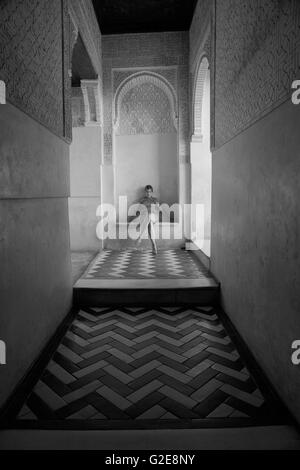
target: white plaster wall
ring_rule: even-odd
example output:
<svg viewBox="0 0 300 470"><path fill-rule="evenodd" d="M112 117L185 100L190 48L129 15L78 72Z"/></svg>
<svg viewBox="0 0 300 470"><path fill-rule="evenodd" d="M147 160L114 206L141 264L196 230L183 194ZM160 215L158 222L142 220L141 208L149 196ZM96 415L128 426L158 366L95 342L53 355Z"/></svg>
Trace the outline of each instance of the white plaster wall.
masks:
<svg viewBox="0 0 300 470"><path fill-rule="evenodd" d="M69 145L9 103L0 107L0 127L1 131L0 146L1 167L0 176L0 261L1 268L0 285L0 338L7 344L7 366L0 366L0 406L3 405L18 383L23 378L71 307L72 296L67 197L69 193L68 162Z"/></svg>
<svg viewBox="0 0 300 470"><path fill-rule="evenodd" d="M96 235L97 218L96 213L97 208L101 201L101 128L97 126L91 127L81 127L73 128L73 140L70 149L70 176L71 196L69 200L70 233L71 245L71 250L76 251L97 250L101 248L101 244Z"/></svg>
<svg viewBox="0 0 300 470"><path fill-rule="evenodd" d="M95 251L100 250L102 246L101 242L96 235L96 229L99 218L96 217L97 208L101 201L100 197L78 197L74 198L70 198L69 201L70 227L70 235L71 251Z"/></svg>
<svg viewBox="0 0 300 470"><path fill-rule="evenodd" d="M100 196L100 176L101 154L101 132L100 127L96 126L91 127L79 127L73 128L73 139L70 148L70 197L83 197L81 196L91 197Z"/></svg>
<svg viewBox="0 0 300 470"><path fill-rule="evenodd" d="M300 161L299 157L300 139L300 108L288 101L228 143L213 153L212 236L212 271L221 282L223 304L235 325L284 401L300 422L300 381L299 366L294 366L291 361L291 345L293 341L300 338L300 265L299 261L300 205Z"/></svg>
<svg viewBox="0 0 300 470"><path fill-rule="evenodd" d="M127 195L129 205L139 200L144 194L144 188L147 184L151 184L154 189L154 193L161 203L166 203L171 205L179 201L178 186L178 166L177 133L170 134L136 135L120 135L116 136L116 177L117 197Z"/></svg>
<svg viewBox="0 0 300 470"><path fill-rule="evenodd" d="M115 137L113 133L113 103L115 90L127 74L132 74L145 69L160 74L167 79L176 90L178 102L178 137L179 144L176 152L179 157L177 167L179 183L178 187L179 201L182 205L190 200L190 191L186 186L189 182L189 170L185 171L190 164L189 131L189 104L188 100L189 82L188 66L189 54L188 31L164 32L139 34L105 35L102 39L103 52L104 128L104 164L102 170L103 180L103 201L108 202L114 201L117 191L116 182L114 176L116 168L113 161L113 154L115 157Z"/></svg>
<svg viewBox="0 0 300 470"><path fill-rule="evenodd" d="M115 180L115 169L114 165L101 165L101 190L102 200L104 203L111 204L115 204L114 196Z"/></svg>
<svg viewBox="0 0 300 470"><path fill-rule="evenodd" d="M210 77L208 72L204 83L202 109L202 142L191 142L191 184L192 204L204 204L204 236L205 240L211 240L211 202L212 180L212 157L210 149ZM197 230L195 218L192 222L192 232Z"/></svg>
<svg viewBox="0 0 300 470"><path fill-rule="evenodd" d="M211 63L214 67L215 76L213 82L213 129L216 148L212 157L212 229L211 264L214 275L221 281L222 302L226 311L271 381L292 413L300 420L300 402L299 397L300 381L299 368L291 364L291 342L300 337L300 309L299 292L300 288L299 239L299 188L300 108L292 106L289 100L291 93L291 84L299 67L299 1L292 0L283 6L281 1L263 2L250 2L246 0L216 0L216 16L211 24L211 14L215 2L208 0L198 0L190 31L190 71L194 75L198 59L203 52L212 52ZM211 25L216 25L216 32L212 36L211 49L205 35ZM261 31L265 36L263 40L260 35ZM266 62L273 66L265 67Z"/></svg>
<svg viewBox="0 0 300 470"><path fill-rule="evenodd" d="M209 241L211 237L211 179L212 175L211 164L211 154L210 150L205 143L195 142L191 142L191 184L192 204L194 205L199 204L204 206L204 238ZM196 231L197 227L196 220L192 219L192 231Z"/></svg>

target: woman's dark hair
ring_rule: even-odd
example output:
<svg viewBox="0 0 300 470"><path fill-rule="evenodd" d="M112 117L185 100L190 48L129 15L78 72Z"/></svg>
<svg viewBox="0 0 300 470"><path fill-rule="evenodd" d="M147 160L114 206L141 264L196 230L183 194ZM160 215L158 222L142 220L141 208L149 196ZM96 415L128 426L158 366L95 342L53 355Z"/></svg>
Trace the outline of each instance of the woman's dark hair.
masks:
<svg viewBox="0 0 300 470"><path fill-rule="evenodd" d="M153 192L153 187L150 185L146 185L145 190L145 191L150 190Z"/></svg>

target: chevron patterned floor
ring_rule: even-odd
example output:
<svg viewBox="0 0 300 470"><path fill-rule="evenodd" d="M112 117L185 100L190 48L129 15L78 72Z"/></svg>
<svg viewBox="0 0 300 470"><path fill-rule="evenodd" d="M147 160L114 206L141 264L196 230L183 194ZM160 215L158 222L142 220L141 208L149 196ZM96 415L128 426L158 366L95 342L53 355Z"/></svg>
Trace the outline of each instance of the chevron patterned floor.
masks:
<svg viewBox="0 0 300 470"><path fill-rule="evenodd" d="M128 423L151 420L162 423L167 421L189 420L193 422L207 418L227 419L244 418L246 422L252 418L264 419L275 413L261 392L224 328L215 310L211 307L189 309L176 307L151 310L144 308L91 308L80 310L37 384L19 413L18 420L85 420L103 422L124 421Z"/></svg>

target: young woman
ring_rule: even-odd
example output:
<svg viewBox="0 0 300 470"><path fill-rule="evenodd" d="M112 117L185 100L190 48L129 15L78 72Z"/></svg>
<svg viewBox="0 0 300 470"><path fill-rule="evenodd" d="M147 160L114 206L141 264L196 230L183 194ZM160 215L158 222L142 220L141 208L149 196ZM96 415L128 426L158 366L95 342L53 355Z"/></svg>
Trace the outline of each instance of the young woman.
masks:
<svg viewBox="0 0 300 470"><path fill-rule="evenodd" d="M141 219L140 222L140 234L138 240L138 244L140 244L146 230L148 230L148 232L152 246L152 250L154 254L157 254L157 248L155 240L155 230L154 225L159 219L159 203L157 198L153 197L153 188L150 184L145 187L145 196L138 202L142 205L145 206L146 210L141 211L140 215Z"/></svg>

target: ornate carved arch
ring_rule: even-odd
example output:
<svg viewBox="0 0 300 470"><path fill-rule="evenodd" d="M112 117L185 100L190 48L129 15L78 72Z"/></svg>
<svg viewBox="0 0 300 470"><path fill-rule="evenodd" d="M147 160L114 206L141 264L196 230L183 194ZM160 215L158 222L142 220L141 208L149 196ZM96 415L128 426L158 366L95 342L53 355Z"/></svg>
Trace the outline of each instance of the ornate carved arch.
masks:
<svg viewBox="0 0 300 470"><path fill-rule="evenodd" d="M147 71L144 71L135 73L128 77L121 83L116 91L114 99L113 108L113 119L115 131L119 126L120 114L120 110L123 98L124 98L128 91L137 86L147 83L151 83L161 89L165 93L168 98L170 105L173 120L175 129L178 129L178 106L177 102L176 93L172 86L165 78L158 74L153 72Z"/></svg>
<svg viewBox="0 0 300 470"><path fill-rule="evenodd" d="M207 76L209 72L209 62L207 56L203 56L199 64L198 69L196 75L193 98L193 134L192 139L195 140L202 141L203 137L202 120L203 103L204 87Z"/></svg>

